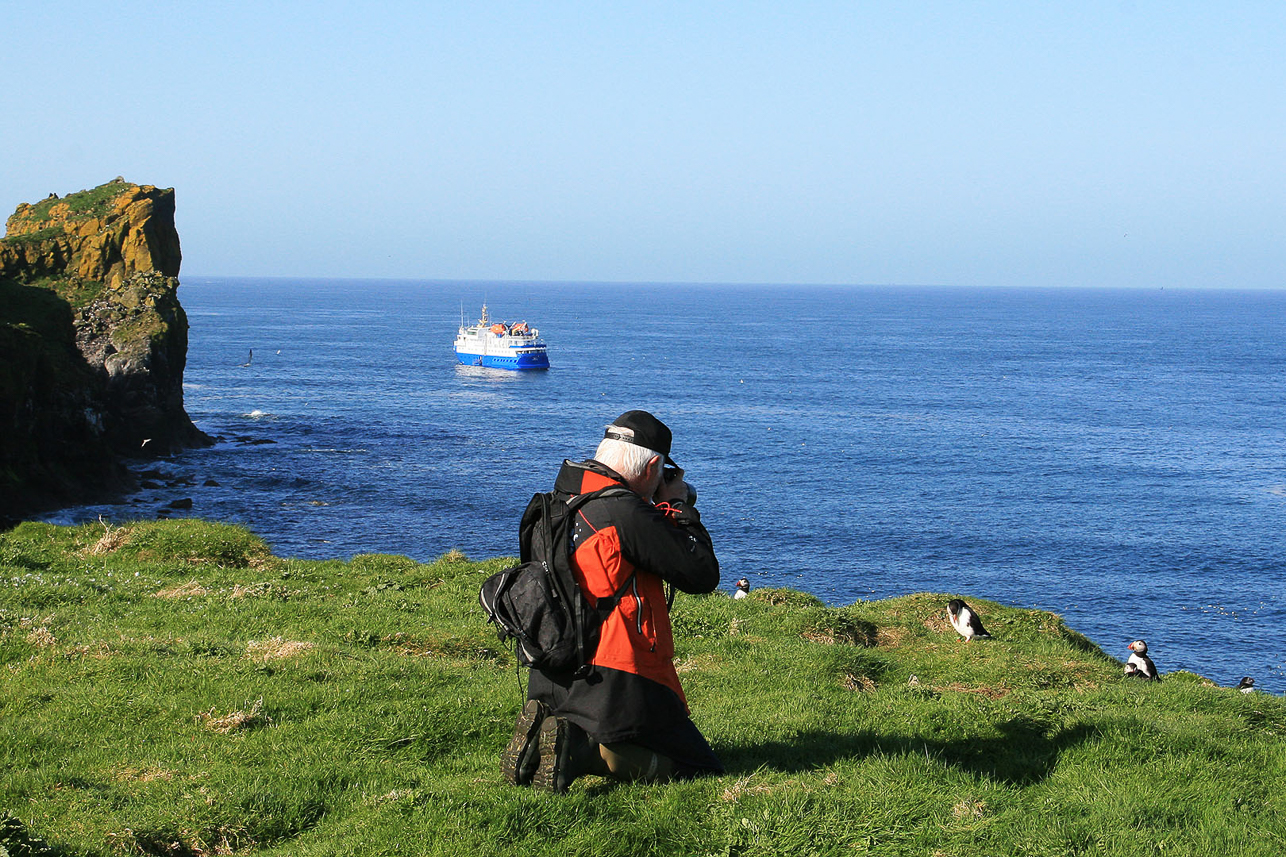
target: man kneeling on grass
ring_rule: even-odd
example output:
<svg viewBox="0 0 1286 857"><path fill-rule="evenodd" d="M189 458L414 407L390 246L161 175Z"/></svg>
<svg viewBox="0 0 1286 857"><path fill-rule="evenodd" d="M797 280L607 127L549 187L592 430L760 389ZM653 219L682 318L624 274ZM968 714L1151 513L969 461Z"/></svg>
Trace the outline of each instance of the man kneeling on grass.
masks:
<svg viewBox="0 0 1286 857"><path fill-rule="evenodd" d="M658 782L724 772L722 765L691 719L673 661L674 647L664 583L688 593L708 593L718 587L719 570L710 538L694 506L695 496L670 457L672 431L648 412L636 410L625 413L609 426L592 460L576 463L565 460L553 490L565 498L619 484L634 492L597 498L580 507L571 536L571 568L589 601L626 592L603 623L591 670L584 678L531 670L527 699L500 763L509 782L562 792L580 775L596 775L625 780Z"/></svg>

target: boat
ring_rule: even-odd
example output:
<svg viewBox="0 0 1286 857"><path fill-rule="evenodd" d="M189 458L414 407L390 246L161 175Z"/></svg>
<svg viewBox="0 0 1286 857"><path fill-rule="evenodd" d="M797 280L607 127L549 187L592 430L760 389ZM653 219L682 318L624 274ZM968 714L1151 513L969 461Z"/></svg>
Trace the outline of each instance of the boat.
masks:
<svg viewBox="0 0 1286 857"><path fill-rule="evenodd" d="M548 369L549 365L546 346L539 336L539 331L524 321L510 324L500 321L491 321L485 302L482 307L481 316L476 324L467 326L462 321L455 341L455 351L461 364L512 370L525 370Z"/></svg>

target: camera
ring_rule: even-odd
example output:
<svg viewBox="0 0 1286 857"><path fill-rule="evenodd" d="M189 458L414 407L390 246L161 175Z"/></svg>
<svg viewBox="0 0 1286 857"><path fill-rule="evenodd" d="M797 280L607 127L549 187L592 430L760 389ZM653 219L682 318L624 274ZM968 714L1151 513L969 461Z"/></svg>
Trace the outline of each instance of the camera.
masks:
<svg viewBox="0 0 1286 857"><path fill-rule="evenodd" d="M663 467L662 476L663 480L666 484L670 484L678 477L681 472L677 467L667 465ZM689 483L684 482L687 489L687 496L685 502L690 506L695 504L697 499L697 493L694 487Z"/></svg>

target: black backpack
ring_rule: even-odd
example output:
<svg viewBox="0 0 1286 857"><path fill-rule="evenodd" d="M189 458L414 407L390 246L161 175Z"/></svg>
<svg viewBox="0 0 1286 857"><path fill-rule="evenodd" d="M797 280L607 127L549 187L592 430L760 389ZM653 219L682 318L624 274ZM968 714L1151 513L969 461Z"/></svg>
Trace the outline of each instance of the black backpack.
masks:
<svg viewBox="0 0 1286 857"><path fill-rule="evenodd" d="M534 494L520 522L520 563L489 577L482 585L478 599L489 620L497 625L500 640L515 639L515 653L521 665L551 672L584 674L597 649L601 623L615 608L633 580L632 576L611 598L601 598L592 607L577 583L570 566L570 537L577 510L594 499L633 493L620 485L564 499L550 492Z"/></svg>

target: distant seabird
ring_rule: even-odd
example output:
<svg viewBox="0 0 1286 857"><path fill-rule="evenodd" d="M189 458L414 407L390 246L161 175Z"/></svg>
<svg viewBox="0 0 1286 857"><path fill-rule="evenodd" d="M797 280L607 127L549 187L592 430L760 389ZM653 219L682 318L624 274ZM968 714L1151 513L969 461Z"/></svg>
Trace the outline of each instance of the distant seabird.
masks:
<svg viewBox="0 0 1286 857"><path fill-rule="evenodd" d="M1249 676L1245 676L1240 679L1236 689L1245 694L1253 693L1255 689L1254 685L1256 680Z"/></svg>
<svg viewBox="0 0 1286 857"><path fill-rule="evenodd" d="M1128 647L1132 653L1126 664L1126 675L1153 681L1160 680L1155 664L1147 655L1148 649L1147 643L1142 639L1131 642Z"/></svg>
<svg viewBox="0 0 1286 857"><path fill-rule="evenodd" d="M977 614L961 599L952 599L948 604L948 613L951 624L967 643L974 638L990 638L991 636L984 628Z"/></svg>
<svg viewBox="0 0 1286 857"><path fill-rule="evenodd" d="M241 367L248 367L251 365L253 358L253 349L250 349L248 357L246 362L241 365L240 363Z"/></svg>
<svg viewBox="0 0 1286 857"><path fill-rule="evenodd" d="M748 579L743 577L736 581L735 590L732 596L734 600L739 600L747 597L750 587Z"/></svg>

